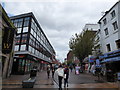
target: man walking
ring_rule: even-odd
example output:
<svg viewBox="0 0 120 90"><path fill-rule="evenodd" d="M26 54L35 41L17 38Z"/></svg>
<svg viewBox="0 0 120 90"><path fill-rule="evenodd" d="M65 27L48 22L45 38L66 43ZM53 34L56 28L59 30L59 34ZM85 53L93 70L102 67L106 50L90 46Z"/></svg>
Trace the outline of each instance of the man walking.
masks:
<svg viewBox="0 0 120 90"><path fill-rule="evenodd" d="M66 83L68 88L68 83L69 73L69 69L67 65L66 65L64 69L64 87L66 87Z"/></svg>

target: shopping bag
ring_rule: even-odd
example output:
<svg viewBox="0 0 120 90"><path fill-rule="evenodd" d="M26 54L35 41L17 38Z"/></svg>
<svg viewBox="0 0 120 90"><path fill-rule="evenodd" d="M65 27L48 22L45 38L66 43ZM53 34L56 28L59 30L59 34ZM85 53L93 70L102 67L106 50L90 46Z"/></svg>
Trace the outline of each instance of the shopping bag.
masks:
<svg viewBox="0 0 120 90"><path fill-rule="evenodd" d="M66 73L64 76L64 79L66 79Z"/></svg>
<svg viewBox="0 0 120 90"><path fill-rule="evenodd" d="M76 70L76 74L79 74L79 72L80 71Z"/></svg>

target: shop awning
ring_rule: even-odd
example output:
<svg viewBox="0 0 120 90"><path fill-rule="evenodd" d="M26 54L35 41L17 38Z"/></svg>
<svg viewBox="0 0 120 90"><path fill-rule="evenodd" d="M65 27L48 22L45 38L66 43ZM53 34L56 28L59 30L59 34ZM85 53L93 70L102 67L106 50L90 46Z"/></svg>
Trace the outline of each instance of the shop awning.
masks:
<svg viewBox="0 0 120 90"><path fill-rule="evenodd" d="M120 55L119 57L115 57L106 59L100 62L103 62L101 63L107 62L111 62L120 61Z"/></svg>

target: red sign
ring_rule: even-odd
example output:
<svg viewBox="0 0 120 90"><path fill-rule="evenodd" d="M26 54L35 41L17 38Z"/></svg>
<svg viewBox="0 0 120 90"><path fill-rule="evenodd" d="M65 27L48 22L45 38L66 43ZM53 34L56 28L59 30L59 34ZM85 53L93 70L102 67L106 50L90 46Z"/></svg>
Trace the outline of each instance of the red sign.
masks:
<svg viewBox="0 0 120 90"><path fill-rule="evenodd" d="M19 57L23 57L22 58L26 56L23 55L19 55Z"/></svg>

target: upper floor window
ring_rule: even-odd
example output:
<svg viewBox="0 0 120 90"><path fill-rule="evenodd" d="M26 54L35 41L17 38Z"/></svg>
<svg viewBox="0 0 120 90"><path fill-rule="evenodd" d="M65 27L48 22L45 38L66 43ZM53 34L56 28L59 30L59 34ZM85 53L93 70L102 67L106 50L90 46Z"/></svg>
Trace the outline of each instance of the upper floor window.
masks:
<svg viewBox="0 0 120 90"><path fill-rule="evenodd" d="M116 16L115 11L114 9L111 13L112 18L114 18Z"/></svg>
<svg viewBox="0 0 120 90"><path fill-rule="evenodd" d="M23 33L28 32L28 27L24 27L23 29Z"/></svg>
<svg viewBox="0 0 120 90"><path fill-rule="evenodd" d="M118 49L120 49L120 39L116 41L117 50Z"/></svg>
<svg viewBox="0 0 120 90"><path fill-rule="evenodd" d="M114 30L118 29L117 21L116 20L113 24L113 26Z"/></svg>
<svg viewBox="0 0 120 90"><path fill-rule="evenodd" d="M15 46L14 50L17 51L19 50L19 45L15 45Z"/></svg>
<svg viewBox="0 0 120 90"><path fill-rule="evenodd" d="M110 51L111 51L111 49L110 44L105 45L107 46L107 50Z"/></svg>
<svg viewBox="0 0 120 90"><path fill-rule="evenodd" d="M21 33L22 29L23 28L17 28L17 33Z"/></svg>
<svg viewBox="0 0 120 90"><path fill-rule="evenodd" d="M106 25L107 23L106 17L103 21L103 24Z"/></svg>
<svg viewBox="0 0 120 90"><path fill-rule="evenodd" d="M20 51L26 50L26 45L21 45Z"/></svg>
<svg viewBox="0 0 120 90"><path fill-rule="evenodd" d="M108 32L108 28L106 28L105 30L104 28L105 34L106 35L110 34Z"/></svg>

